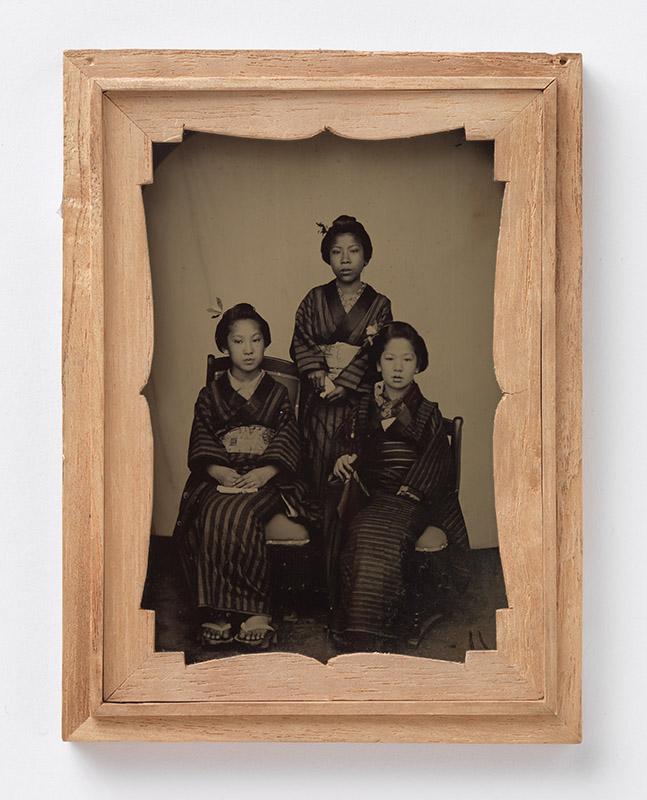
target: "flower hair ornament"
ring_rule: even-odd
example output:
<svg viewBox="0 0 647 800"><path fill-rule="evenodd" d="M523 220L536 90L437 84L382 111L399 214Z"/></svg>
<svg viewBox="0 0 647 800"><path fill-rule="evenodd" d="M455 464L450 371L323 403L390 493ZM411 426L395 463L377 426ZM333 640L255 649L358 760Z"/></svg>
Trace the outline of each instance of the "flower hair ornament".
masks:
<svg viewBox="0 0 647 800"><path fill-rule="evenodd" d="M373 345L373 340L379 331L378 327L374 324L371 324L366 327L366 337L370 345Z"/></svg>
<svg viewBox="0 0 647 800"><path fill-rule="evenodd" d="M317 227L319 228L319 232L322 237L325 236L329 229L324 223L320 222L316 222Z"/></svg>
<svg viewBox="0 0 647 800"><path fill-rule="evenodd" d="M222 316L223 312L223 304L220 298L216 296L215 302L216 307L210 307L206 309L208 313L210 313L212 319L218 319Z"/></svg>

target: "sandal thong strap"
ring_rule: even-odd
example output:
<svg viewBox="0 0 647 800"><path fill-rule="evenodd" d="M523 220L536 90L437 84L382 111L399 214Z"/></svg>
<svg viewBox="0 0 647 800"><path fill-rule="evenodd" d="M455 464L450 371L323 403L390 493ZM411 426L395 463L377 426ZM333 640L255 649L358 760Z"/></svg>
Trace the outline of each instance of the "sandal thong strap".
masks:
<svg viewBox="0 0 647 800"><path fill-rule="evenodd" d="M266 634L271 633L275 633L276 629L269 623L264 623L256 624L252 626L248 626L244 620L240 626L240 631L248 634L256 632Z"/></svg>
<svg viewBox="0 0 647 800"><path fill-rule="evenodd" d="M269 623L262 623L252 626L247 626L245 622L242 622L240 628L239 632L234 638L237 642L250 648L266 649L273 640L276 634L276 629ZM240 633L244 634L259 633L263 635L258 638L243 638Z"/></svg>
<svg viewBox="0 0 647 800"><path fill-rule="evenodd" d="M227 622L228 623L220 623L206 622L201 624L201 628L204 630L212 631L220 633L225 633L231 630L231 624Z"/></svg>
<svg viewBox="0 0 647 800"><path fill-rule="evenodd" d="M216 623L206 622L201 625L202 636L203 642L212 645L228 644L234 640L231 632L231 624L227 623Z"/></svg>

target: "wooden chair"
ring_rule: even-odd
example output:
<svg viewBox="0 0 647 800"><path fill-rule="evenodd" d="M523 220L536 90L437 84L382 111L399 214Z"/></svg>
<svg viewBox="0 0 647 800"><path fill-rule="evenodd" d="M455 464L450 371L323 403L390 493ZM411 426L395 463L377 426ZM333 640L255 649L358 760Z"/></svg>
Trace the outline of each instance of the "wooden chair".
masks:
<svg viewBox="0 0 647 800"><path fill-rule="evenodd" d="M285 609L293 610L297 608L299 599L309 587L308 575L310 534L305 526L289 518L282 512L269 519L265 527L265 539L269 549L272 568L273 598L273 617L280 619ZM297 417L299 409L300 383L295 365L287 360L271 357L265 357L263 367L272 377L287 388L289 398ZM229 367L228 357L219 357L209 354L207 361L207 385Z"/></svg>
<svg viewBox="0 0 647 800"><path fill-rule="evenodd" d="M447 565L444 551L448 545L447 535L440 527L428 526L417 540L415 549L412 574L412 587L410 608L411 632L408 638L409 643L417 648L431 626L443 616L442 609L450 586L447 571ZM450 446L450 490L458 496L460 486L462 431L463 417L455 417L451 419L443 418L444 430L448 438Z"/></svg>

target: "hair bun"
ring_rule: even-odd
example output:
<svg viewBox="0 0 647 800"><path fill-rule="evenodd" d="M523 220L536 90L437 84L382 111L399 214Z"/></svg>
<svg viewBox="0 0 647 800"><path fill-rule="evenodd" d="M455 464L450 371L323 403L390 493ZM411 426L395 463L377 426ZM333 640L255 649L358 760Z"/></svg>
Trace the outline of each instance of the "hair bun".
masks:
<svg viewBox="0 0 647 800"><path fill-rule="evenodd" d="M243 302L235 305L224 312L221 317L216 327L215 336L216 343L221 352L226 352L227 348L227 338L234 323L243 320L251 320L257 323L263 336L265 347L268 347L271 343L271 335L269 326L267 322L256 310L252 304Z"/></svg>
<svg viewBox="0 0 647 800"><path fill-rule="evenodd" d="M321 244L321 253L323 260L330 265L330 250L336 238L337 237L346 233L351 234L359 240L364 250L365 265L369 262L373 253L371 240L364 226L353 216L344 214L337 217L328 229L324 232L323 225L319 223L321 232L324 234Z"/></svg>

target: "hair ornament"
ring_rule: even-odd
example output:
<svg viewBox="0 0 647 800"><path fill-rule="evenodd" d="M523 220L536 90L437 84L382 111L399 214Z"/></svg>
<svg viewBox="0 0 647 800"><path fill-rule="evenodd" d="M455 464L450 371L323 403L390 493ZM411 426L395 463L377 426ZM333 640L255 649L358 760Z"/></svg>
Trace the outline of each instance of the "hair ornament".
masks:
<svg viewBox="0 0 647 800"><path fill-rule="evenodd" d="M329 229L324 223L320 222L318 222L314 223L318 226L320 235L324 237Z"/></svg>
<svg viewBox="0 0 647 800"><path fill-rule="evenodd" d="M366 327L366 337L370 345L373 345L373 341L379 330L376 324L371 324Z"/></svg>
<svg viewBox="0 0 647 800"><path fill-rule="evenodd" d="M218 319L222 316L223 312L223 304L220 298L216 296L215 301L216 307L210 307L206 309L208 313L210 313L212 319Z"/></svg>

